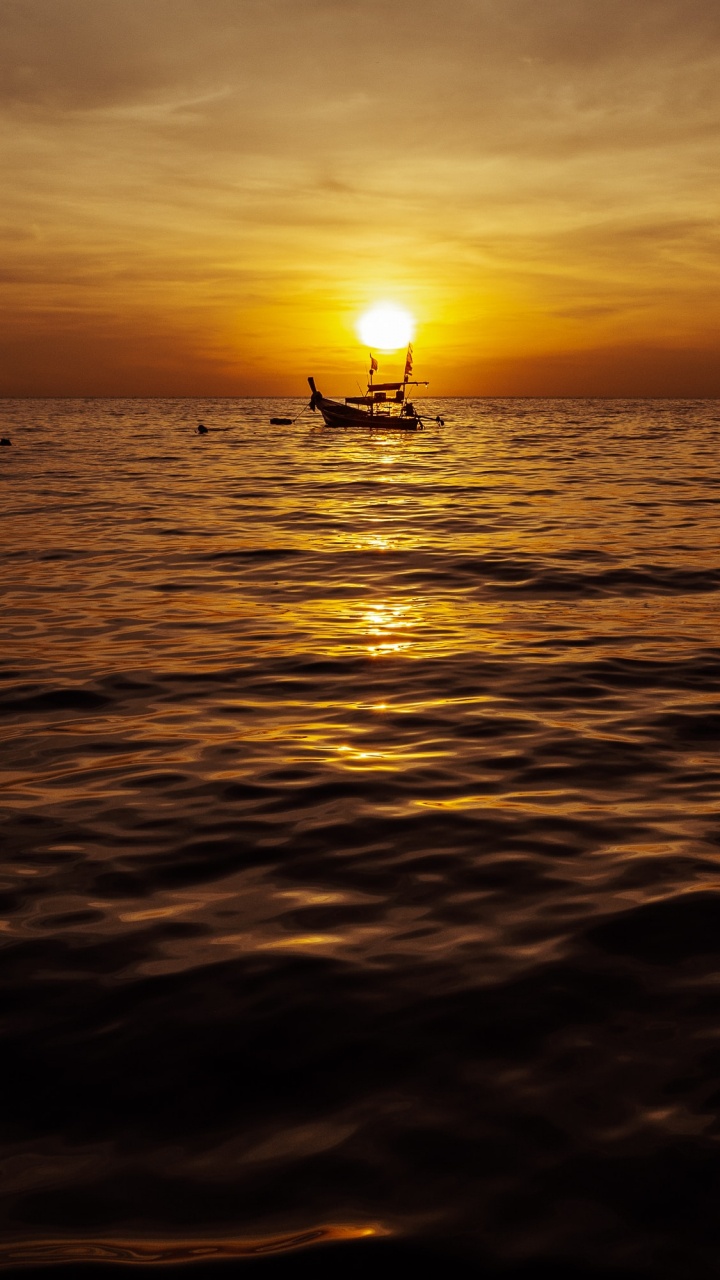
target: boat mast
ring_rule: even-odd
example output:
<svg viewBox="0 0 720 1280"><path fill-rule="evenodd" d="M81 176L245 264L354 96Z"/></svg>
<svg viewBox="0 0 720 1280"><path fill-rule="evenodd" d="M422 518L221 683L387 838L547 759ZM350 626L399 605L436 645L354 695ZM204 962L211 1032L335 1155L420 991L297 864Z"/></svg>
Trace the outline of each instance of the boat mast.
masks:
<svg viewBox="0 0 720 1280"><path fill-rule="evenodd" d="M413 364L413 353L412 344L409 342L407 350L404 372L402 398L402 403L401 412L404 411L408 380L412 372Z"/></svg>
<svg viewBox="0 0 720 1280"><path fill-rule="evenodd" d="M370 360L370 364L368 386L368 393L372 399L369 408L369 413L372 417L374 413L373 380L373 375L378 367L377 362L372 353L369 353Z"/></svg>

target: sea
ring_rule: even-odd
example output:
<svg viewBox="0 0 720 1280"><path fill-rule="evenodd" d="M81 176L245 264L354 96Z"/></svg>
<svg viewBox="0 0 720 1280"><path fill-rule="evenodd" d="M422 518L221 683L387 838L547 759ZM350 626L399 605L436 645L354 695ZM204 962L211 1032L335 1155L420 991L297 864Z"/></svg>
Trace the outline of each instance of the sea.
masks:
<svg viewBox="0 0 720 1280"><path fill-rule="evenodd" d="M1 1268L27 1276L135 1275L240 1278L399 1275L430 1269L441 1277L718 1277L720 1262L720 405L719 400L427 399L422 433L325 430L302 400L25 399L0 401L2 517L2 904L3 1076Z"/></svg>

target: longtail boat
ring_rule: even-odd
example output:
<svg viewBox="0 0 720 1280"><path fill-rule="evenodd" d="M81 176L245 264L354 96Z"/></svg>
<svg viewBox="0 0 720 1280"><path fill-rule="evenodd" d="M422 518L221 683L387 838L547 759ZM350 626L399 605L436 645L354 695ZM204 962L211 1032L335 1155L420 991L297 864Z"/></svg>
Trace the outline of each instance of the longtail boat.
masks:
<svg viewBox="0 0 720 1280"><path fill-rule="evenodd" d="M326 426L334 428L360 428L400 431L420 431L428 419L419 413L407 396L409 387L428 386L428 382L419 382L412 379L413 361L412 345L408 345L402 382L374 383L374 376L378 370L377 360L371 354L366 394L346 397L341 401L325 397L317 388L313 377L307 377L312 394L308 407L314 412L319 409ZM443 420L437 416L434 420L443 426Z"/></svg>

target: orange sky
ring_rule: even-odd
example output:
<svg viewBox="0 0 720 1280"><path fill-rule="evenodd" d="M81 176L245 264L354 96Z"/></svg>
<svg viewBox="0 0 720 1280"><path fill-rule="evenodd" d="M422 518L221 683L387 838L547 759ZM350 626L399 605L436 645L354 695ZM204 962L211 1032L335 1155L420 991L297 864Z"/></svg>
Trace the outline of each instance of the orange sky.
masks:
<svg viewBox="0 0 720 1280"><path fill-rule="evenodd" d="M351 393L367 364L354 327L363 308L383 299L404 305L417 316L416 371L437 395L720 395L719 179L720 5L714 0L201 0L8 0L0 10L0 107L4 113L0 281L0 395L305 395L305 374L313 372L327 393Z"/></svg>

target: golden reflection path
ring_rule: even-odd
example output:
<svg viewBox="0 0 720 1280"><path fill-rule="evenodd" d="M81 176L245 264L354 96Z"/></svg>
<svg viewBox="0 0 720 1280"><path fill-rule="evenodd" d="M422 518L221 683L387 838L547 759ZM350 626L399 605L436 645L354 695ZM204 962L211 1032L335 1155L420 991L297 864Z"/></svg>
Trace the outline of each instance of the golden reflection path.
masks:
<svg viewBox="0 0 720 1280"><path fill-rule="evenodd" d="M74 1263L177 1264L238 1258L247 1258L294 1251L322 1244L389 1235L389 1228L376 1223L362 1225L350 1224L322 1225L295 1233L235 1240L192 1239L180 1240L90 1239L66 1239L28 1240L0 1243L0 1268Z"/></svg>

